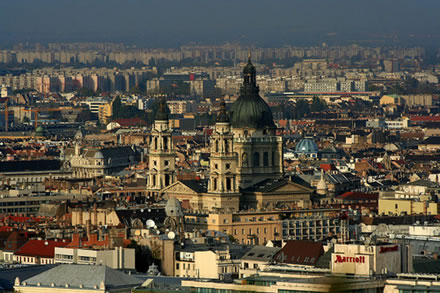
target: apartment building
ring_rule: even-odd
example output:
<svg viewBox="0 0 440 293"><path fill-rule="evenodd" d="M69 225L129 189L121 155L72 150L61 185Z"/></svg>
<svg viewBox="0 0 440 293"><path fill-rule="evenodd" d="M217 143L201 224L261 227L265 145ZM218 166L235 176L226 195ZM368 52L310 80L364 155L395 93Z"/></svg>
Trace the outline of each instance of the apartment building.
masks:
<svg viewBox="0 0 440 293"><path fill-rule="evenodd" d="M114 269L133 270L135 269L135 249L129 248L117 247L113 249L99 249L83 248L61 247L55 247L55 254L54 263L73 264L102 265L104 265Z"/></svg>

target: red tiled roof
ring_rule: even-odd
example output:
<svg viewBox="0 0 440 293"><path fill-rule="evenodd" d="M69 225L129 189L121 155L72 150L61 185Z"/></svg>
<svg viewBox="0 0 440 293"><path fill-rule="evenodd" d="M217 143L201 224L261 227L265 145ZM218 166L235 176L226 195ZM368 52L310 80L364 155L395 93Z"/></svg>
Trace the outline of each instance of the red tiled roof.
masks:
<svg viewBox="0 0 440 293"><path fill-rule="evenodd" d="M302 240L292 240L287 242L285 246L274 256L274 261L281 263L297 264L306 265L310 265L315 266L320 256L324 254L323 246L321 242L308 241Z"/></svg>
<svg viewBox="0 0 440 293"><path fill-rule="evenodd" d="M0 232L5 232L12 231L13 229L13 227L7 226L0 226Z"/></svg>
<svg viewBox="0 0 440 293"><path fill-rule="evenodd" d="M67 240L53 240L38 240L34 239L27 242L20 248L14 253L17 255L32 256L36 256L48 258L54 258L55 247L64 247L71 243Z"/></svg>
<svg viewBox="0 0 440 293"><path fill-rule="evenodd" d="M378 194L376 193L370 193L352 192L346 192L342 194L337 197L346 200L378 200Z"/></svg>
<svg viewBox="0 0 440 293"><path fill-rule="evenodd" d="M328 171L333 170L337 170L337 168L333 165L335 164L320 164L320 168L327 172Z"/></svg>
<svg viewBox="0 0 440 293"><path fill-rule="evenodd" d="M411 117L410 115L410 120L413 121L440 121L440 116L416 116L412 115Z"/></svg>
<svg viewBox="0 0 440 293"><path fill-rule="evenodd" d="M143 126L147 125L146 121L136 117L137 118L119 118L112 121L117 123L123 127L135 126L139 126L139 125Z"/></svg>
<svg viewBox="0 0 440 293"><path fill-rule="evenodd" d="M4 217L0 220L4 222L8 221L13 222L18 222L22 223L27 222L40 222L40 219L35 217L31 217L17 216L6 216Z"/></svg>

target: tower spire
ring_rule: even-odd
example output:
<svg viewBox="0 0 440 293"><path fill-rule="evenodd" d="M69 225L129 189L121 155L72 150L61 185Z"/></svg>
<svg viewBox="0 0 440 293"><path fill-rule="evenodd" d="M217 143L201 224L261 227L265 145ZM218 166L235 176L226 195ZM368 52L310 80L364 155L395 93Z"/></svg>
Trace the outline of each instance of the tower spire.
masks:
<svg viewBox="0 0 440 293"><path fill-rule="evenodd" d="M216 122L223 122L221 123L229 122L229 117L226 110L226 104L224 98L222 98L220 103L220 107L219 111L217 115L217 119Z"/></svg>

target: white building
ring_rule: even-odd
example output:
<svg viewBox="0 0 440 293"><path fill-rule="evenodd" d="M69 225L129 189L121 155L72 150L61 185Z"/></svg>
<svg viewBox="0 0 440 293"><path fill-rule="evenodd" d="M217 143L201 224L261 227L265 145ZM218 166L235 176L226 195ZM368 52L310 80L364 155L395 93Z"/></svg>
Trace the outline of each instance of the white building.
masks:
<svg viewBox="0 0 440 293"><path fill-rule="evenodd" d="M402 250L400 245L394 244L372 245L350 244L335 244L331 260L331 272L334 274L350 274L368 276L380 274L395 273L402 273Z"/></svg>

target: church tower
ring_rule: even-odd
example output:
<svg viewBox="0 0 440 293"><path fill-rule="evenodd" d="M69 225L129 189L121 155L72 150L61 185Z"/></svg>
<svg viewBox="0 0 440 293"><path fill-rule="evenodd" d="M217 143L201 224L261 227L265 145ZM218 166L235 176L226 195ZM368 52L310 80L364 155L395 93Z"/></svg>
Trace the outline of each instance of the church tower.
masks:
<svg viewBox="0 0 440 293"><path fill-rule="evenodd" d="M237 155L233 150L233 134L232 134L228 115L226 112L225 100L222 100L220 110L217 116L217 120L215 126L215 131L211 137L210 146L210 179L208 189L208 193L238 193L240 189L236 180Z"/></svg>
<svg viewBox="0 0 440 293"><path fill-rule="evenodd" d="M150 192L150 196L157 196L159 191L175 182L175 155L172 140L172 129L169 128L168 113L168 109L164 96L159 101L158 111L156 115L151 135L149 150L149 173L147 185L147 188Z"/></svg>
<svg viewBox="0 0 440 293"><path fill-rule="evenodd" d="M256 70L251 61L250 54L249 55L248 61L243 70L243 83L240 90L240 96L233 104L229 111L230 117L231 129L234 137L233 144L233 149L238 157L236 173L238 183L241 188L246 188L251 186L266 179L276 179L282 177L283 173L283 144L282 137L276 136L276 127L274 123L271 110L267 104L259 95L259 88L256 83Z"/></svg>

